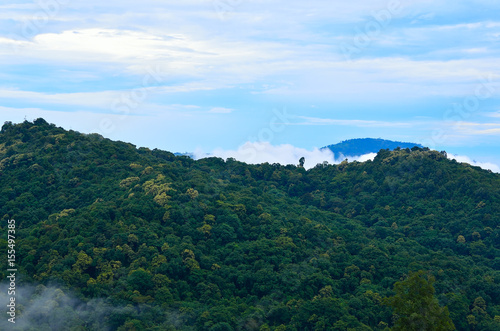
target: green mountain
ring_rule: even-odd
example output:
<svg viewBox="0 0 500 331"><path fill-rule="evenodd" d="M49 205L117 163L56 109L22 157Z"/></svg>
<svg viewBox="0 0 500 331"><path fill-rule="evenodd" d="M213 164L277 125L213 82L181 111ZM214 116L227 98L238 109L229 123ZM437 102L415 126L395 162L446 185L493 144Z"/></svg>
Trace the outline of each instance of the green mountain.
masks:
<svg viewBox="0 0 500 331"><path fill-rule="evenodd" d="M357 156L366 154L371 153L377 153L382 149L386 149L393 150L399 148L401 149L417 147L421 148L425 147L419 144L386 140L378 138L379 139L367 138L359 138L357 139L352 139L346 140L336 144L326 146L320 149L329 149L337 156L343 155L346 156Z"/></svg>
<svg viewBox="0 0 500 331"><path fill-rule="evenodd" d="M17 324L8 323L5 313L0 322L0 329L25 330L384 330L394 325L407 330L440 321L440 330L499 330L500 323L500 175L448 159L441 153L420 148L380 151L373 161L319 165L309 170L293 165L266 164L250 165L232 159L208 158L198 160L106 139L98 135L66 131L40 119L15 125L6 121L0 133L0 207L1 215L0 264L6 267L8 250L15 248ZM15 243L8 241L7 232L15 219ZM7 290L1 290L0 299L6 310ZM0 270L3 280L11 274L5 267Z"/></svg>

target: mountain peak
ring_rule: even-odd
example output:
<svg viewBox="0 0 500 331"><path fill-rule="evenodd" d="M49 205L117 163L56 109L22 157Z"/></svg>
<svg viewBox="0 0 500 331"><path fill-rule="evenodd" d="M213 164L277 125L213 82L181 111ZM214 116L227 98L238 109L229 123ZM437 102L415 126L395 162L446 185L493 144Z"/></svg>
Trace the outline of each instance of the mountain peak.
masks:
<svg viewBox="0 0 500 331"><path fill-rule="evenodd" d="M415 143L403 142L381 139L382 138L357 138L353 139L345 140L339 143L326 146L320 149L329 149L336 155L340 154L346 156L357 156L366 154L371 153L376 153L382 149L386 149L393 150L397 148L410 148L416 147L423 148L423 146L419 144Z"/></svg>

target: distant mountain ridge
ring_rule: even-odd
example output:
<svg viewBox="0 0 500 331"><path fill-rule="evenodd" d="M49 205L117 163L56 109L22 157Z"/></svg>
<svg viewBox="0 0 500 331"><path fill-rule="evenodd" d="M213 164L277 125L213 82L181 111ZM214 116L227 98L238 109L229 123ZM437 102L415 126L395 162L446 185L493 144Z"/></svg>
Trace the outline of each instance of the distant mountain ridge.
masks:
<svg viewBox="0 0 500 331"><path fill-rule="evenodd" d="M403 149L416 147L423 148L424 146L416 143L402 142L387 140L379 138L359 138L353 139L345 140L339 143L326 146L321 148L320 150L329 149L336 155L341 154L345 156L357 156L366 154L371 153L377 153L382 149L386 149L393 150L399 147Z"/></svg>

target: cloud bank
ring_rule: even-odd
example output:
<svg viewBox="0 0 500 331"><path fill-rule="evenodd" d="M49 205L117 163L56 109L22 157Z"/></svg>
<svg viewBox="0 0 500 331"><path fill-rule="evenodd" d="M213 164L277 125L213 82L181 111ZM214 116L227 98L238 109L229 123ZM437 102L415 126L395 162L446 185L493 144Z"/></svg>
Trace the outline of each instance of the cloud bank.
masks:
<svg viewBox="0 0 500 331"><path fill-rule="evenodd" d="M491 171L496 173L500 173L500 166L496 164L489 162L478 162L474 160L473 160L467 156L459 155L447 155L450 160L454 159L458 162L462 163L466 163L475 166L481 167L482 169L491 170Z"/></svg>
<svg viewBox="0 0 500 331"><path fill-rule="evenodd" d="M269 164L278 163L284 165L298 165L301 158L305 158L304 168L310 169L321 163L327 162L330 164L337 164L346 159L350 162L354 161L363 162L374 159L377 153L370 153L356 156L352 156L339 154L335 155L330 150L326 149L313 148L312 150L297 147L290 144L274 145L268 142L246 142L235 150L216 149L210 153L206 153L199 149L193 153L193 158L198 159L208 157L233 158L239 161L251 164L271 163ZM449 160L454 159L458 162L462 162L498 173L500 173L500 167L496 164L488 162L478 162L466 156L454 155L448 155Z"/></svg>
<svg viewBox="0 0 500 331"><path fill-rule="evenodd" d="M362 162L373 159L377 153L372 153L359 156L353 156L335 155L330 150L326 149L313 148L312 150L297 147L290 144L273 145L268 142L246 142L235 150L216 149L212 152L207 154L200 150L195 151L194 158L197 159L213 156L225 159L229 158L233 158L239 161L251 164L270 163L278 163L284 165L292 164L298 166L300 158L305 157L304 168L310 169L317 165L326 161L330 164L337 164L346 159L350 161L358 161Z"/></svg>
<svg viewBox="0 0 500 331"><path fill-rule="evenodd" d="M144 304L122 306L113 302L108 298L96 298L85 301L80 298L70 289L49 285L22 283L15 287L15 323L8 322L10 308L7 306L12 296L8 295L9 284L3 281L0 285L0 302L4 305L2 311L3 318L0 319L0 330L18 330L27 331L50 330L87 330L104 331L115 330L120 326L126 324L129 320L140 319L140 315L154 316L154 323L158 324L161 329L168 330L183 328L182 313L174 309L164 310Z"/></svg>
<svg viewBox="0 0 500 331"><path fill-rule="evenodd" d="M85 326L93 330L109 330L112 328L108 324L108 319L111 314L132 313L123 307L117 308L113 307L108 303L101 299L93 299L87 302L78 299L70 293L65 293L61 289L51 286L22 284L16 288L15 300L16 306L14 323L9 322L6 318L11 318L9 315L4 313L0 322L0 330L68 330L73 327L78 326ZM9 302L10 296L7 295L7 291L0 291L0 302L5 303ZM4 290L7 286L4 282L0 287ZM3 311L7 311L5 304Z"/></svg>

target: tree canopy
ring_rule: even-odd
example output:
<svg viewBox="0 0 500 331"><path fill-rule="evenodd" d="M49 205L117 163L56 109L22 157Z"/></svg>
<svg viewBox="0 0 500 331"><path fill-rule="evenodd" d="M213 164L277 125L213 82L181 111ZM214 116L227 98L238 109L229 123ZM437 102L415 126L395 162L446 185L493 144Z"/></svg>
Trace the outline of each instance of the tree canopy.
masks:
<svg viewBox="0 0 500 331"><path fill-rule="evenodd" d="M435 291L433 284L436 279L432 276L426 276L424 271L412 272L406 279L395 283L394 286L395 295L386 299L385 303L393 308L394 316L396 321L393 329L397 330L418 331L422 330L433 331L455 330L455 326L449 316L449 312L447 307L441 307L437 299L434 295Z"/></svg>
<svg viewBox="0 0 500 331"><path fill-rule="evenodd" d="M232 159L208 158L197 160L156 149L140 148L128 143L108 140L99 135L67 131L39 119L19 124L5 123L0 134L0 231L0 250L7 252L7 220L16 219L16 256L19 278L17 286L25 289L18 320L32 323L17 328L21 330L69 329L88 330L382 330L415 324L416 330L432 320L446 330L453 325L459 330L500 330L500 175L470 165L448 160L444 153L423 148L380 150L373 161L320 164L308 171L299 165L260 164L250 165ZM58 313L57 321L45 310L33 315L33 306L54 308ZM6 265L7 254L0 254L0 264ZM1 269L0 276L6 279L7 270Z"/></svg>

